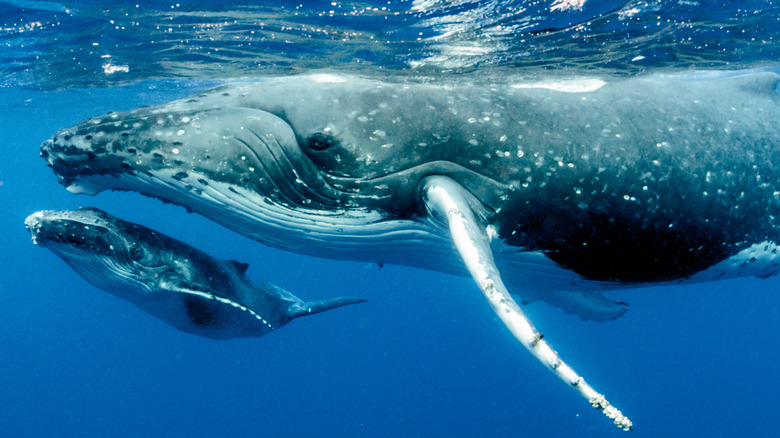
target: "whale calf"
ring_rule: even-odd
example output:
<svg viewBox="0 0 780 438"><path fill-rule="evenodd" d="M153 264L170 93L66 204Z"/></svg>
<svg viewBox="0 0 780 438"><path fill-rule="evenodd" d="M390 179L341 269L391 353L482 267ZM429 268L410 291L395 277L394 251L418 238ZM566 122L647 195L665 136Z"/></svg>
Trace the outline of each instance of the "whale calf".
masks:
<svg viewBox="0 0 780 438"><path fill-rule="evenodd" d="M73 193L95 194L106 189L135 191L186 207L246 236L275 247L320 257L400 264L472 277L500 318L520 342L546 366L626 431L633 424L566 364L535 329L509 292L525 303L541 300L587 319L608 320L621 316L627 307L600 294L609 288L702 281L748 275L764 277L778 273L777 248L780 212L780 99L777 74L768 71L495 84L391 82L353 76L311 75L227 84L175 102L96 117L57 133L41 146L41 154L64 186Z"/></svg>
<svg viewBox="0 0 780 438"><path fill-rule="evenodd" d="M220 260L179 241L137 224L126 222L95 208L82 208L74 211L40 211L32 214L24 221L36 244L51 250L93 285L126 300L180 330L203 337L222 339L263 336L299 317L320 312L341 306L366 301L358 298L337 298L311 302L305 302L283 289L266 282L254 284L244 275L248 265L230 260Z"/></svg>

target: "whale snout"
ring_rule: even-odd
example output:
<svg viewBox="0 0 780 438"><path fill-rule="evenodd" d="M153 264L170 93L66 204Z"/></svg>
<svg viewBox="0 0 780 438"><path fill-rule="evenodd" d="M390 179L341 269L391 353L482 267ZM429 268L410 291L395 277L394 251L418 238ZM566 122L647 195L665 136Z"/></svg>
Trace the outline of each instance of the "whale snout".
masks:
<svg viewBox="0 0 780 438"><path fill-rule="evenodd" d="M27 230L31 233L33 243L37 245L39 244L38 236L41 230L42 226L42 222L44 218L45 212L43 211L38 211L28 216L25 220L25 226Z"/></svg>
<svg viewBox="0 0 780 438"><path fill-rule="evenodd" d="M86 207L71 211L42 210L32 213L25 220L25 226L31 234L35 244L43 246L50 242L67 243L67 244L80 243L85 240L84 235L97 234L105 236L111 225L107 220L107 213L92 207Z"/></svg>
<svg viewBox="0 0 780 438"><path fill-rule="evenodd" d="M87 183L90 179L96 176L115 175L122 171L126 166L118 155L113 154L112 145L113 141L102 131L100 126L85 126L89 121L75 127L62 130L57 133L50 139L43 142L40 147L40 156L45 160L48 167L52 168L60 183L73 193L96 194L102 190L97 186Z"/></svg>
<svg viewBox="0 0 780 438"><path fill-rule="evenodd" d="M50 243L65 242L68 237L72 237L67 232L68 225L59 220L59 212L48 210L43 210L30 214L25 220L26 229L31 233L32 240L34 244L44 247L49 246Z"/></svg>

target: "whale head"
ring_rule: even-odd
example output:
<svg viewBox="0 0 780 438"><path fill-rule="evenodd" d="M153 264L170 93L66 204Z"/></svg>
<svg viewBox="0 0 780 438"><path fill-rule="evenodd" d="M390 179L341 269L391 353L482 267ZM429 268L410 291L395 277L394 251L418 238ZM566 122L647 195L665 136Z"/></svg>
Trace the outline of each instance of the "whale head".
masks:
<svg viewBox="0 0 780 438"><path fill-rule="evenodd" d="M166 287L166 283L204 284L204 279L195 267L199 257L209 257L189 250L177 241L142 226L120 220L96 208L81 208L73 211L40 211L29 215L25 222L36 244L49 249L64 260L89 282L102 289L121 295L128 293L139 294L152 294L156 290Z"/></svg>
<svg viewBox="0 0 780 438"><path fill-rule="evenodd" d="M429 159L401 151L403 144L417 144L400 138L418 135L399 125L396 133L378 129L380 121L398 110L380 101L386 93L377 94L374 101L366 98L366 90L377 86L375 81L358 81L354 84L324 84L310 78L264 83L238 83L213 89L187 99L93 118L61 131L42 144L40 153L68 191L92 195L105 190L135 191L186 207L247 236L273 246L307 253L305 240L321 239L348 252L355 244L354 235L380 236L398 228L413 229L411 239L420 241L421 224L402 220L416 215L424 217L424 206L420 200L418 184L430 170ZM461 170L465 180L480 178L479 174ZM378 107L388 114L373 114L377 126L367 119ZM450 167L450 163L438 160L439 166Z"/></svg>
<svg viewBox="0 0 780 438"><path fill-rule="evenodd" d="M200 194L210 182L220 182L234 186L247 187L272 195L280 193L264 186L278 184L276 172L283 171L277 161L298 150L295 134L287 123L268 112L243 108L206 108L202 101L194 100L155 107L145 107L123 113L111 113L105 116L89 119L74 127L62 130L41 145L41 154L63 185L70 191L76 193L95 194L106 189L134 189L146 179L159 183ZM278 202L284 202L281 195Z"/></svg>

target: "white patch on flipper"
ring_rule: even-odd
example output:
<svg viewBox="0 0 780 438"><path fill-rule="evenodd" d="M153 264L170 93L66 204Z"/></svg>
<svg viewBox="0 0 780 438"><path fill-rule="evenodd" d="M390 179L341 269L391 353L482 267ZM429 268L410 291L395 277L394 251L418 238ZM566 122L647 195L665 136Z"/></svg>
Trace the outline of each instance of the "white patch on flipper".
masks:
<svg viewBox="0 0 780 438"><path fill-rule="evenodd" d="M453 241L467 268L497 315L511 332L536 358L561 379L570 385L591 403L593 407L598 408L620 428L627 431L632 429L632 422L589 385L569 366L560 357L542 337L508 292L501 279L492 257L487 229L479 224L469 206L468 192L452 179L442 176L430 176L423 181L423 192L425 196L425 203L430 215L437 219L449 228Z"/></svg>

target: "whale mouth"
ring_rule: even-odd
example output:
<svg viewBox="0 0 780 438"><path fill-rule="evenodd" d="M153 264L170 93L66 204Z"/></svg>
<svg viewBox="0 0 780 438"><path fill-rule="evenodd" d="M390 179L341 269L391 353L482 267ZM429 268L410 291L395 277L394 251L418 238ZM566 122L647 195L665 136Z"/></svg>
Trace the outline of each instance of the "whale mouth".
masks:
<svg viewBox="0 0 780 438"><path fill-rule="evenodd" d="M35 212L25 219L25 224L32 237L33 243L50 250L60 257L78 273L88 281L99 288L109 288L122 289L129 288L150 290L142 279L145 275L137 264L132 263L131 247L119 231L113 228L102 211L92 208L83 208L73 211L56 211L48 210Z"/></svg>

